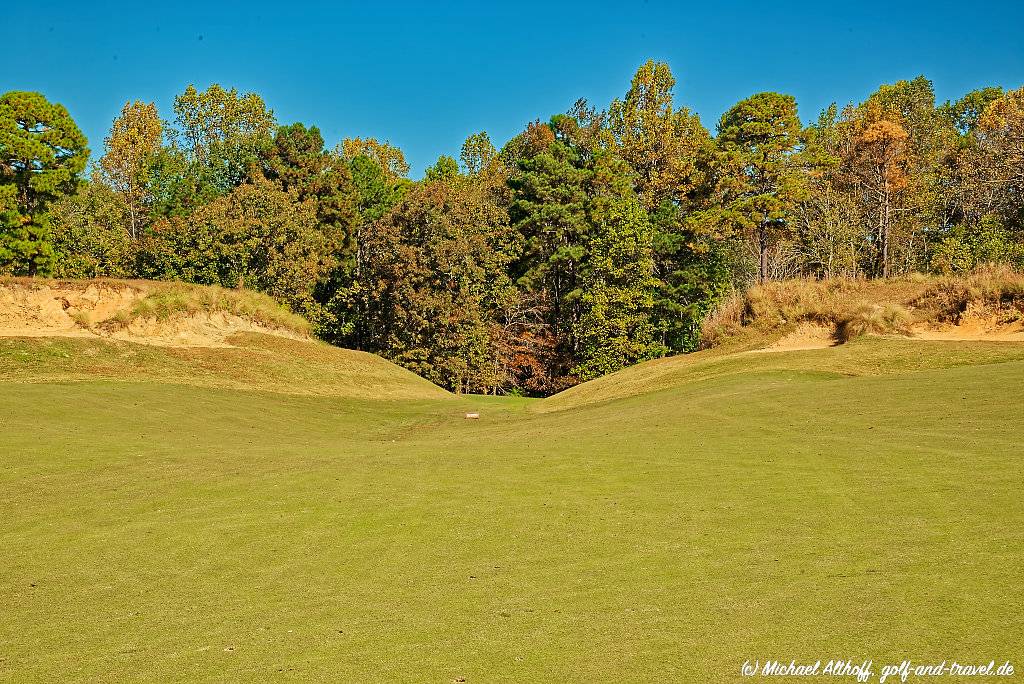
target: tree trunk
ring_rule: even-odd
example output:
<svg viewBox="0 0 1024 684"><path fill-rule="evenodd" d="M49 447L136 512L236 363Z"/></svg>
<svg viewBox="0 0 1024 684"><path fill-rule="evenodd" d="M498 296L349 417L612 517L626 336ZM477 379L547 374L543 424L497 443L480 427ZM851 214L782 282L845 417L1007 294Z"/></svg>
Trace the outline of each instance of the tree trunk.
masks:
<svg viewBox="0 0 1024 684"><path fill-rule="evenodd" d="M886 279L889 275L889 243L891 215L890 206L890 193L887 181L885 186L883 202L884 206L884 211L881 240L882 244L882 277Z"/></svg>
<svg viewBox="0 0 1024 684"><path fill-rule="evenodd" d="M766 231L766 227L763 223L759 229L758 239L759 247L759 281L762 285L767 281L768 267L768 251Z"/></svg>

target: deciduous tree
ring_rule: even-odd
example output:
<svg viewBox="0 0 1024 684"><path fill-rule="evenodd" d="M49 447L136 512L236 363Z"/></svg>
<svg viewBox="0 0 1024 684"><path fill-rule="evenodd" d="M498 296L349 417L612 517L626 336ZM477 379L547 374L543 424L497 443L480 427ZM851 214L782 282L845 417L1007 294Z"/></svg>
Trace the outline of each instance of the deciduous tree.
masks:
<svg viewBox="0 0 1024 684"><path fill-rule="evenodd" d="M700 162L710 143L710 136L697 117L684 107L675 108L673 101L674 78L667 64L648 61L637 70L625 98L611 102L608 118L608 127L617 153L634 171L637 191L647 211L652 212L666 200L678 202L685 200L703 181Z"/></svg>
<svg viewBox="0 0 1024 684"><path fill-rule="evenodd" d="M174 100L179 148L186 152L192 167L189 172L198 176L198 184L211 184L219 194L224 194L249 179L253 170L258 167L265 148L270 145L275 126L274 113L267 108L262 98L255 93L239 94L236 88L225 89L216 83L203 92L191 85Z"/></svg>
<svg viewBox="0 0 1024 684"><path fill-rule="evenodd" d="M498 157L497 151L486 131L482 131L471 135L464 141L461 150L460 158L467 173L471 175L479 174L489 167Z"/></svg>
<svg viewBox="0 0 1024 684"><path fill-rule="evenodd" d="M458 163L453 157L446 155L441 155L436 162L425 170L424 180L428 182L450 179L454 178L459 175L459 168Z"/></svg>
<svg viewBox="0 0 1024 684"><path fill-rule="evenodd" d="M128 231L132 239L138 238L142 228L148 221L148 212L152 202L152 169L162 141L163 129L155 104L137 101L124 104L120 116L115 119L110 134L105 141L105 154L99 159L100 177L124 198L124 203L128 211Z"/></svg>
<svg viewBox="0 0 1024 684"><path fill-rule="evenodd" d="M159 220L143 241L140 267L143 277L254 289L269 294L298 313L315 315L314 290L334 265L334 257L326 250L326 239L318 227L315 206L312 200L299 201L295 192L285 192L269 180L258 178L252 183L247 183L187 216Z"/></svg>
<svg viewBox="0 0 1024 684"><path fill-rule="evenodd" d="M857 121L846 165L852 175L864 201L870 209L867 214L874 217L874 237L877 248L877 262L876 273L886 278L890 272L890 241L896 214L902 206L902 196L908 185L910 161L910 139L908 133L899 123L883 118L884 113L873 107L863 118Z"/></svg>
<svg viewBox="0 0 1024 684"><path fill-rule="evenodd" d="M124 196L103 182L87 181L82 183L77 194L66 196L55 202L52 208L52 235L54 250L53 276L60 278L92 278L103 277L126 278L136 277L136 261L138 242L124 229L130 220Z"/></svg>
<svg viewBox="0 0 1024 684"><path fill-rule="evenodd" d="M979 119L976 134L978 141L978 164L983 184L995 191L995 205L1017 229L1024 231L1024 88L1008 92L988 105Z"/></svg>
<svg viewBox="0 0 1024 684"><path fill-rule="evenodd" d="M508 257L503 244L508 232L507 213L493 203L487 190L463 177L448 177L414 186L393 210L365 228L362 244L364 258L359 295L363 300L360 338L365 349L377 352L456 392L492 390L500 381L495 362L499 352L492 345L491 323L494 319L499 294L511 285L505 273Z"/></svg>

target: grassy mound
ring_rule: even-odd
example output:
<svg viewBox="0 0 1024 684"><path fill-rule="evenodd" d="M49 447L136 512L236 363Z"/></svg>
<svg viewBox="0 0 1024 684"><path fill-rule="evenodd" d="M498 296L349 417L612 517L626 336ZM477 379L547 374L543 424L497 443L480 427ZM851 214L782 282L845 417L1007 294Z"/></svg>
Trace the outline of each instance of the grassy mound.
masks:
<svg viewBox="0 0 1024 684"><path fill-rule="evenodd" d="M312 340L298 340L255 333L242 333L228 338L229 347L183 347L143 345L116 340L66 337L28 338L0 338L0 382L80 382L99 379L122 382L175 383L195 386L267 391L291 394L332 396L369 399L426 399L451 397L449 393L415 374L375 355L335 347Z"/></svg>
<svg viewBox="0 0 1024 684"><path fill-rule="evenodd" d="M753 372L778 374L782 377L811 375L832 378L892 375L955 367L994 364L1024 359L1024 344L1008 344L1000 342L912 340L908 339L865 337L837 347L802 350L776 354L735 353L725 347L649 361L574 387L536 403L534 409L541 412L568 410L630 397L678 389L724 377L745 375Z"/></svg>
<svg viewBox="0 0 1024 684"><path fill-rule="evenodd" d="M99 379L123 382L176 383L207 387L367 399L404 400L447 398L451 395L433 384L375 355L337 348L308 338L310 324L261 293L178 283L113 280L65 281L8 278L0 282L0 382L79 382Z"/></svg>
<svg viewBox="0 0 1024 684"><path fill-rule="evenodd" d="M1024 359L1024 275L1002 268L990 268L962 277L916 277L869 281L845 280L797 280L768 283L728 300L703 324L704 351L650 361L563 391L535 405L538 411L564 410L668 389L723 376L749 372L752 364L763 371L791 373L820 372L847 376L880 375ZM774 349L789 353L764 355L754 360L741 353ZM884 341L870 336L890 336Z"/></svg>

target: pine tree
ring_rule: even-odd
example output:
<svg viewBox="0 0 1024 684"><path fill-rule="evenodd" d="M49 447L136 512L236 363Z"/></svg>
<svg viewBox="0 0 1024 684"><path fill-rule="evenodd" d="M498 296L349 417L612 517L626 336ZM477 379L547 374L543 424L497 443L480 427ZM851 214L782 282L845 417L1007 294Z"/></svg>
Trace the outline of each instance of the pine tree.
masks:
<svg viewBox="0 0 1024 684"><path fill-rule="evenodd" d="M754 95L736 104L722 116L718 128L716 165L721 196L721 217L727 229L749 237L756 243L759 257L759 280L763 283L768 277L768 251L774 244L795 233L794 217L797 201L802 195L805 181L796 152L800 143L801 124L797 115L796 103L792 96L768 92Z"/></svg>
<svg viewBox="0 0 1024 684"><path fill-rule="evenodd" d="M48 273L52 266L53 250L50 234L50 207L53 202L74 191L89 154L85 138L63 105L50 103L39 93L13 91L0 96L0 271L31 275Z"/></svg>

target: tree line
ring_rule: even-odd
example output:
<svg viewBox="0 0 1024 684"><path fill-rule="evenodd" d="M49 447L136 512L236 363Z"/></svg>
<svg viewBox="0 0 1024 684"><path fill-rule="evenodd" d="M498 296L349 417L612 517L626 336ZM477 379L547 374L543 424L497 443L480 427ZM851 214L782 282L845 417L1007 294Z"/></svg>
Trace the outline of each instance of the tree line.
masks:
<svg viewBox="0 0 1024 684"><path fill-rule="evenodd" d="M191 86L174 99L173 118L164 121L153 103L127 102L104 142L103 153L87 174L88 143L64 107L28 91L0 96L0 273L80 278L100 276L175 280L261 290L310 320L321 339L381 354L452 391L547 394L637 362L696 348L701 320L729 289L785 277L886 277L917 271L962 272L991 261L1024 267L1024 90L978 89L953 102L936 103L932 83L923 77L882 86L862 103L829 107L809 126L802 125L793 96L770 92L753 95L727 110L712 134L694 113L674 101L675 80L667 64L649 61L638 69L626 94L600 110L581 99L566 113L533 122L498 150L484 131L467 138L457 159L443 155L414 182L401 149L372 138L350 138L329 150L316 126L280 124L260 96L214 85L202 92Z"/></svg>

